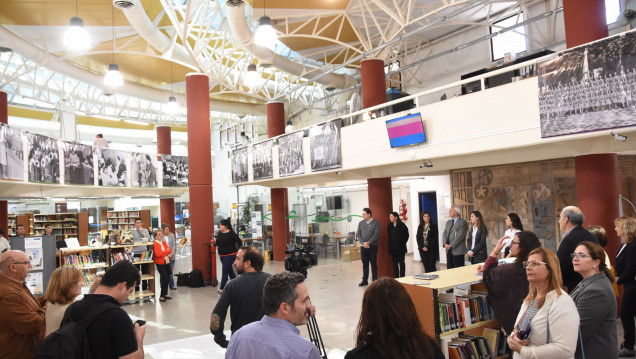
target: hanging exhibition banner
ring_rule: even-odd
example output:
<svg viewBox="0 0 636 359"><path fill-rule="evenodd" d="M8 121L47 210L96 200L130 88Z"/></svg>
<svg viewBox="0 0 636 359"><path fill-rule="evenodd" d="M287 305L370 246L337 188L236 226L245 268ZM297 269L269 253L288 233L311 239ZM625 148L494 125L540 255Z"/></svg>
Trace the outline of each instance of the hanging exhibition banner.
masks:
<svg viewBox="0 0 636 359"><path fill-rule="evenodd" d="M232 183L240 183L248 181L248 164L247 166L248 148L244 147L232 151L231 167L232 177Z"/></svg>
<svg viewBox="0 0 636 359"><path fill-rule="evenodd" d="M144 153L138 153L134 152L130 155L132 157L130 166L131 178L131 186L136 187L158 187L158 175L157 170L159 166L156 156Z"/></svg>
<svg viewBox="0 0 636 359"><path fill-rule="evenodd" d="M105 148L98 148L98 170L99 186L127 186L127 175L126 152L122 151L113 150Z"/></svg>
<svg viewBox="0 0 636 359"><path fill-rule="evenodd" d="M309 132L310 144L311 171L317 171L340 168L342 167L341 156L341 144L340 131L342 123L341 118L311 127Z"/></svg>
<svg viewBox="0 0 636 359"><path fill-rule="evenodd" d="M189 182L188 175L189 171L188 158L184 156L162 155L163 177L163 187L189 187Z"/></svg>
<svg viewBox="0 0 636 359"><path fill-rule="evenodd" d="M64 154L64 165L65 169L64 184L94 185L93 155L92 146L71 142L64 142L62 143Z"/></svg>
<svg viewBox="0 0 636 359"><path fill-rule="evenodd" d="M553 58L538 65L539 83L539 101L541 128L541 134L543 138L562 135L632 126L636 125L636 35L632 32L600 41L560 53Z"/></svg>
<svg viewBox="0 0 636 359"><path fill-rule="evenodd" d="M305 173L303 158L303 150L302 145L303 135L303 131L298 131L278 138L279 146L279 176L283 177Z"/></svg>
<svg viewBox="0 0 636 359"><path fill-rule="evenodd" d="M24 180L24 153L22 135L21 131L13 128L5 124L0 123L0 179L20 180Z"/></svg>
<svg viewBox="0 0 636 359"><path fill-rule="evenodd" d="M30 182L51 183L60 183L60 168L59 155L57 143L57 139L52 138L45 136L32 133L27 133L28 151L28 179Z"/></svg>
<svg viewBox="0 0 636 359"><path fill-rule="evenodd" d="M272 150L273 140L269 140L264 142L259 143L252 146L252 160L253 176L253 180L257 180L268 179L273 178L273 173Z"/></svg>

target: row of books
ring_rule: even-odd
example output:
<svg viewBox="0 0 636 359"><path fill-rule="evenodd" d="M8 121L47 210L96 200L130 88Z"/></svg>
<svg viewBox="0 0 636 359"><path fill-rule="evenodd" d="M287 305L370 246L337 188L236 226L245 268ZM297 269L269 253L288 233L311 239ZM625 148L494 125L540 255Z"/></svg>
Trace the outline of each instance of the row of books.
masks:
<svg viewBox="0 0 636 359"><path fill-rule="evenodd" d="M62 266L84 267L94 266L93 258L89 255L77 255L71 254L73 255L66 255L62 257L62 262L63 260Z"/></svg>
<svg viewBox="0 0 636 359"><path fill-rule="evenodd" d="M133 219L125 218L108 218L108 224L134 224L134 220Z"/></svg>
<svg viewBox="0 0 636 359"><path fill-rule="evenodd" d="M491 319L495 319L494 311L491 307L487 293L474 291L472 294L463 296L456 296L452 294L442 293L439 296L439 303L438 305L441 333L457 329L465 328L473 324Z"/></svg>
<svg viewBox="0 0 636 359"><path fill-rule="evenodd" d="M89 285L93 283L96 278L96 276L97 275L86 272L82 272L83 277L82 280L82 285Z"/></svg>
<svg viewBox="0 0 636 359"><path fill-rule="evenodd" d="M483 337L471 336L462 334L452 340L448 344L448 354L449 359L492 359L496 356L493 352L489 342Z"/></svg>
<svg viewBox="0 0 636 359"><path fill-rule="evenodd" d="M108 225L110 231L111 230L117 230L115 229L124 230L131 230L135 229L134 224L112 224L112 223Z"/></svg>
<svg viewBox="0 0 636 359"><path fill-rule="evenodd" d="M111 254L111 265L122 260L128 260L133 262L138 261L151 261L153 258L153 251L147 251L142 253L140 259L137 260L131 253L124 252Z"/></svg>
<svg viewBox="0 0 636 359"><path fill-rule="evenodd" d="M120 212L107 212L107 218L121 218L134 217L138 217L140 212L136 211L122 211Z"/></svg>

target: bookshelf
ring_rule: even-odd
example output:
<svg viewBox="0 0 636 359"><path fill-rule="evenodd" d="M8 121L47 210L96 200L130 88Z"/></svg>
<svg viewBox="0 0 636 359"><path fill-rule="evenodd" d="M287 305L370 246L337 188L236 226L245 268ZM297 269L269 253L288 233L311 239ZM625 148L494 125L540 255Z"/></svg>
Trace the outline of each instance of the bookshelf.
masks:
<svg viewBox="0 0 636 359"><path fill-rule="evenodd" d="M40 236L45 234L45 226L48 222L52 225L53 229L52 235L56 235L56 242L71 237L77 237L80 244L84 246L88 245L88 213L84 212L78 213L66 213L44 214L33 214L33 236Z"/></svg>
<svg viewBox="0 0 636 359"><path fill-rule="evenodd" d="M107 211L107 222L109 235L113 230L118 230L122 231L134 229L135 219L138 217L142 219L143 224L147 229L151 222L150 210L130 210L126 211Z"/></svg>
<svg viewBox="0 0 636 359"><path fill-rule="evenodd" d="M128 300L146 298L155 298L155 272L153 256L153 250L154 242L146 242L144 243L138 243L126 245L112 245L108 248L112 249L107 254L109 261L109 266L121 260L132 260L135 265L147 266L148 270L147 274L141 274L141 281L148 281L148 290L144 290L136 292L132 292ZM137 259L132 256L132 254L128 254L121 250L125 248L129 248L131 247L146 247L146 251L143 253L142 258Z"/></svg>
<svg viewBox="0 0 636 359"><path fill-rule="evenodd" d="M6 233L7 238L16 235L17 223L16 215L14 214L8 214L8 228L7 235Z"/></svg>

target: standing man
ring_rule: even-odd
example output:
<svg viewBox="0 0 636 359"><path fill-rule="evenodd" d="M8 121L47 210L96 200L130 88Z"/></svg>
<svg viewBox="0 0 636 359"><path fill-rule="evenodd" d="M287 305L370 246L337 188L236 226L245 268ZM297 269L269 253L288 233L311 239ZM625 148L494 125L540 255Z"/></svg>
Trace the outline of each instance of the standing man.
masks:
<svg viewBox="0 0 636 359"><path fill-rule="evenodd" d="M174 274L174 264L176 260L175 253L176 240L174 235L170 231L170 226L164 223L161 226L163 234L163 240L166 241L171 250L171 254L169 255L170 261L170 265L171 273ZM177 290L174 281L174 275L171 275L169 279L169 286L171 290Z"/></svg>
<svg viewBox="0 0 636 359"><path fill-rule="evenodd" d="M34 358L45 335L45 311L31 293L25 284L25 280L31 270L31 265L26 254L20 251L9 250L0 256L0 328L0 358L7 359L13 359Z"/></svg>
<svg viewBox="0 0 636 359"><path fill-rule="evenodd" d="M139 218L135 218L135 227L133 231L134 241L135 244L139 243L148 242L150 238L149 231L143 227L142 219L138 217ZM136 261L140 260L144 252L148 251L148 248L144 246L137 246L133 248L134 257ZM140 264L136 266L140 269L142 274L148 274L148 264ZM146 281L141 282L142 290L148 290L148 282ZM134 289L139 292L139 281Z"/></svg>
<svg viewBox="0 0 636 359"><path fill-rule="evenodd" d="M262 299L266 314L260 321L249 324L245 326L232 335L225 358L230 359L259 358L265 359L284 358L298 358L317 359L321 358L319 350L313 343L299 335L300 331L295 327L308 323L308 312L312 307L303 275L299 273L282 272L274 275L265 282Z"/></svg>
<svg viewBox="0 0 636 359"><path fill-rule="evenodd" d="M210 329L214 337L214 341L222 347L227 348L228 342L223 331L228 307L230 307L231 329L233 334L247 324L260 320L265 314L265 309L263 305L263 290L266 280L272 276L262 271L265 259L258 249L253 246L244 246L239 249L234 263L239 276L227 283L223 292L212 313L210 323Z"/></svg>
<svg viewBox="0 0 636 359"><path fill-rule="evenodd" d="M460 208L457 206L453 206L449 211L449 215L451 219L447 221L443 234L443 241L447 257L447 269L464 266L464 256L467 252L466 244L465 242L468 229L467 222L460 217Z"/></svg>
<svg viewBox="0 0 636 359"><path fill-rule="evenodd" d="M363 275L362 282L359 283L359 286L364 286L368 285L369 267L368 269L369 263L371 264L372 276L372 280L377 280L377 258L380 230L380 223L372 217L372 211L368 208L364 208L362 212L363 220L359 222L356 234L361 246L361 257L363 268Z"/></svg>
<svg viewBox="0 0 636 359"><path fill-rule="evenodd" d="M50 223L46 223L45 226L45 235L50 236L52 235L53 229L52 224Z"/></svg>
<svg viewBox="0 0 636 359"><path fill-rule="evenodd" d="M123 260L116 263L107 270L96 287L94 294L85 294L83 299L70 305L66 311L61 326L71 321L79 321L86 317L94 308L110 308L97 316L93 322L86 329L86 339L89 344L92 358L113 358L140 359L144 358L143 343L146 327L132 322L129 316L121 307L132 292L141 279L138 270L130 261Z"/></svg>
<svg viewBox="0 0 636 359"><path fill-rule="evenodd" d="M16 231L16 236L18 237L22 237L26 236L25 229L24 225L18 223Z"/></svg>
<svg viewBox="0 0 636 359"><path fill-rule="evenodd" d="M95 139L93 143L93 147L100 147L109 148L109 144L107 140L105 139L101 133L100 133L98 134L97 134Z"/></svg>
<svg viewBox="0 0 636 359"><path fill-rule="evenodd" d="M582 227L584 220L584 214L578 207L572 206L565 206L560 213L559 222L560 230L562 234L562 240L557 251L557 256L559 260L563 280L563 284L567 287L568 292L571 292L582 279L581 275L574 271L572 261L570 257L580 242L589 241L600 245L598 238Z"/></svg>

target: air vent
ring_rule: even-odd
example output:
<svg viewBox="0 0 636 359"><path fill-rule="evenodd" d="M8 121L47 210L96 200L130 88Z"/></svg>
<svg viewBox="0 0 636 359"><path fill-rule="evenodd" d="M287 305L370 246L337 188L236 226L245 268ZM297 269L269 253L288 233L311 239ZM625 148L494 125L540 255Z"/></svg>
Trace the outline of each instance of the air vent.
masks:
<svg viewBox="0 0 636 359"><path fill-rule="evenodd" d="M13 51L11 48L5 47L0 46L0 53L9 53Z"/></svg>
<svg viewBox="0 0 636 359"><path fill-rule="evenodd" d="M133 0L113 0L113 6L114 6L119 9L123 10L130 9L134 7L135 7L135 1Z"/></svg>
<svg viewBox="0 0 636 359"><path fill-rule="evenodd" d="M245 4L243 0L227 0L226 4L229 6L236 7L243 6Z"/></svg>

